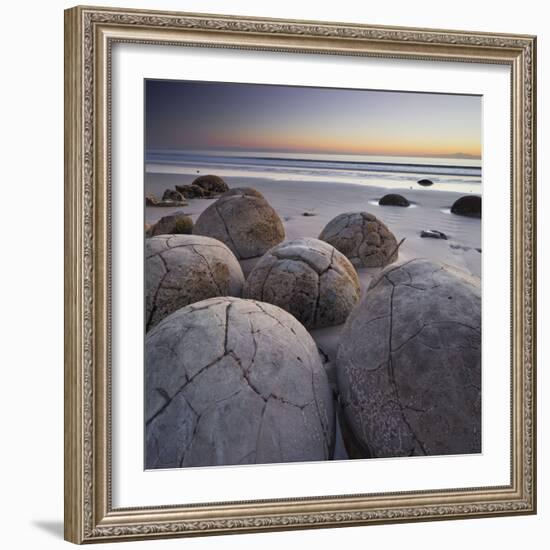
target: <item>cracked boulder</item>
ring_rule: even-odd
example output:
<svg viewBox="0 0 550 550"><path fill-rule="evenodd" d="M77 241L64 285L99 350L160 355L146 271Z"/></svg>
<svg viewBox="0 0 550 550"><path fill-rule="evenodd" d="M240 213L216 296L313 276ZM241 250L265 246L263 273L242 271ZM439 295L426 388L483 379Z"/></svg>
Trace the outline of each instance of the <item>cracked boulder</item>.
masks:
<svg viewBox="0 0 550 550"><path fill-rule="evenodd" d="M332 394L316 345L303 326L288 313L270 304L220 296L181 308L165 319L147 334L145 345L146 391L146 469L194 466L226 465L324 460L332 458L335 435L335 416Z"/></svg>
<svg viewBox="0 0 550 550"><path fill-rule="evenodd" d="M247 188L231 190L223 195L200 214L194 226L194 233L215 238L225 243L239 259L246 259L260 256L284 239L285 234L282 222L278 215L261 194L256 191L252 192Z"/></svg>
<svg viewBox="0 0 550 550"><path fill-rule="evenodd" d="M338 385L342 407L351 433L350 446L361 449L363 457L390 457L422 455L468 454L481 452L481 296L479 279L445 265L418 259L385 269L371 285L361 304L352 312L342 332L336 363Z"/></svg>
<svg viewBox="0 0 550 550"><path fill-rule="evenodd" d="M160 235L145 240L146 329L149 330L161 320L176 310L189 304L217 296L241 296L244 278L240 265L231 251L222 243L211 238L191 235Z"/></svg>
<svg viewBox="0 0 550 550"><path fill-rule="evenodd" d="M301 238L284 242L273 248L261 258L247 278L243 291L244 297L274 304L289 312L308 328L317 328L342 324L360 298L360 285L356 270L346 257L328 243L312 238Z"/></svg>
<svg viewBox="0 0 550 550"><path fill-rule="evenodd" d="M347 212L339 215L330 221L321 232L319 239L328 242L349 259L356 267L382 267L395 261L398 256L398 245L395 237L385 224L370 213L364 212Z"/></svg>

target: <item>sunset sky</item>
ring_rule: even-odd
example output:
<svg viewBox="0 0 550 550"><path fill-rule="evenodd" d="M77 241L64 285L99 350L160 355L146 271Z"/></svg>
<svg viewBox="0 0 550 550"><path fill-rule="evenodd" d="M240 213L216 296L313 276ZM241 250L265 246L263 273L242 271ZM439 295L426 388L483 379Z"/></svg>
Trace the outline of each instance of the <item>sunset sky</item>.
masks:
<svg viewBox="0 0 550 550"><path fill-rule="evenodd" d="M446 156L465 155L481 157L481 97L473 96L265 85L146 80L146 149L231 150L304 153L422 156Z"/></svg>

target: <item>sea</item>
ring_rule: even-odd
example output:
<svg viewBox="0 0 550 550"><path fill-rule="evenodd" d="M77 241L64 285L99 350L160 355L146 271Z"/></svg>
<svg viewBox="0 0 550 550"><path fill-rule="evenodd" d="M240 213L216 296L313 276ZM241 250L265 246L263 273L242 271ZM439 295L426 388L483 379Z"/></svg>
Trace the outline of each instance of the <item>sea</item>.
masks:
<svg viewBox="0 0 550 550"><path fill-rule="evenodd" d="M456 157L451 158L325 154L307 154L301 153L250 151L191 151L150 149L145 154L145 170L148 175L159 174L180 174L190 176L211 173L224 177L261 178L277 181L313 181L333 183L337 182L400 189L419 188L418 181L427 178L434 183L428 189L481 194L482 168L480 159Z"/></svg>

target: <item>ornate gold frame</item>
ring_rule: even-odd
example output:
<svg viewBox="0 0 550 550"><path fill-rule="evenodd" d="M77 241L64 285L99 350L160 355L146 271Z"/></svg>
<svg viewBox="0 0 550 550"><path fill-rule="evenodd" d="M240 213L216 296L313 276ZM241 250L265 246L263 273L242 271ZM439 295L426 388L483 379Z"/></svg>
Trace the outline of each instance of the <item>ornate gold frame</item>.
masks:
<svg viewBox="0 0 550 550"><path fill-rule="evenodd" d="M78 543L193 535L346 526L380 523L536 513L535 370L536 189L535 184L535 69L536 37L527 36L251 18L83 7L76 7L65 11L65 467L65 539ZM113 509L111 504L110 451L110 205L109 201L110 63L111 44L122 41L229 48L505 64L511 68L512 78L512 229L512 410L511 482L508 486L392 494L358 495L131 509Z"/></svg>

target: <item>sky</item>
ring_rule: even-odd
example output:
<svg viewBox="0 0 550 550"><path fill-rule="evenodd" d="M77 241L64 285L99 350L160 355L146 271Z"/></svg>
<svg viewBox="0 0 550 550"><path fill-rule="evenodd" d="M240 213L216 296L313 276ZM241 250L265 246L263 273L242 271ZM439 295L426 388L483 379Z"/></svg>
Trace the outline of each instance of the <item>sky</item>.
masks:
<svg viewBox="0 0 550 550"><path fill-rule="evenodd" d="M481 154L481 97L477 96L286 86L184 81L146 80L146 149L213 150L229 150L304 153L454 157L465 156L479 158Z"/></svg>

